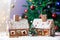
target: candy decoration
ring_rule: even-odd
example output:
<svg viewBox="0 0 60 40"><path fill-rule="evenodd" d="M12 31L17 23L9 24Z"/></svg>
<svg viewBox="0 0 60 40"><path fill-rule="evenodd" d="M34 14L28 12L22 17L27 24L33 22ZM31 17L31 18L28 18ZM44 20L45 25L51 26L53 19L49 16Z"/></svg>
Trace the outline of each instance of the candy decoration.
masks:
<svg viewBox="0 0 60 40"><path fill-rule="evenodd" d="M56 27L53 29L58 30L58 26L54 26Z"/></svg>
<svg viewBox="0 0 60 40"><path fill-rule="evenodd" d="M31 5L33 6L30 6L30 9L33 10L35 9L35 6Z"/></svg>
<svg viewBox="0 0 60 40"><path fill-rule="evenodd" d="M26 13L29 11L27 9L23 11Z"/></svg>
<svg viewBox="0 0 60 40"><path fill-rule="evenodd" d="M41 18L41 16L38 17Z"/></svg>
<svg viewBox="0 0 60 40"><path fill-rule="evenodd" d="M56 18L57 16L56 12L55 14L54 12L52 15L53 18Z"/></svg>
<svg viewBox="0 0 60 40"><path fill-rule="evenodd" d="M25 16L25 20L26 19L29 17Z"/></svg>
<svg viewBox="0 0 60 40"><path fill-rule="evenodd" d="M43 17L42 16L42 15L43 14L39 15L39 18Z"/></svg>

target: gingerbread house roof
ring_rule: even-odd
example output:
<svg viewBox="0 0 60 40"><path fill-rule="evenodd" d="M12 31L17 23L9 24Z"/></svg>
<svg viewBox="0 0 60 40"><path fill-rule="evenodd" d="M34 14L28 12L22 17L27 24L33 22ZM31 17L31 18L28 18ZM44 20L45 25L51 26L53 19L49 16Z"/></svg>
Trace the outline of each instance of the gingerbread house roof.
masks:
<svg viewBox="0 0 60 40"><path fill-rule="evenodd" d="M51 27L51 23L54 21L52 19L48 19L46 22L42 22L42 19L34 19L33 23L33 27L36 28L46 29L50 29Z"/></svg>
<svg viewBox="0 0 60 40"><path fill-rule="evenodd" d="M28 21L27 19L21 19L20 21L16 21L12 22L12 28L15 29L25 29L29 28Z"/></svg>

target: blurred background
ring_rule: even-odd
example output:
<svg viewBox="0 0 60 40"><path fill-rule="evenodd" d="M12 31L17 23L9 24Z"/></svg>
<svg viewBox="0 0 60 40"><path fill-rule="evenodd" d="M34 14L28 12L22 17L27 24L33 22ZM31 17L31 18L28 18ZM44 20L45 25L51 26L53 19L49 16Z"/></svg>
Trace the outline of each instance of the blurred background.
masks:
<svg viewBox="0 0 60 40"><path fill-rule="evenodd" d="M10 6L11 0L0 0L0 32L5 32L7 27L6 21L7 22L6 20L8 20L10 16Z"/></svg>

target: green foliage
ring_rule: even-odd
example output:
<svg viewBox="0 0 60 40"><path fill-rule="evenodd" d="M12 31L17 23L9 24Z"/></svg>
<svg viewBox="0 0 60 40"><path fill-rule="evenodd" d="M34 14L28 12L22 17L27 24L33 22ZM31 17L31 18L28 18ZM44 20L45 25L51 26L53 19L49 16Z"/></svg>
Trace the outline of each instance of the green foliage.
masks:
<svg viewBox="0 0 60 40"><path fill-rule="evenodd" d="M28 5L23 5L23 6L28 8L28 12L24 14L29 17L28 18L28 20L31 28L31 26L32 22L30 21L32 21L36 18L39 18L39 15L42 14L47 14L47 18L50 19L52 18L52 12L56 12L56 8L55 3L57 0L26 0L27 4ZM59 14L55 20L54 18L54 21L55 25L56 25L60 27L60 16ZM31 10L30 6L33 5L35 6L35 9L33 10ZM48 8L48 6L49 5L52 7ZM44 11L45 9L45 13ZM60 31L59 29L58 31ZM38 13L38 11L39 11L39 12Z"/></svg>

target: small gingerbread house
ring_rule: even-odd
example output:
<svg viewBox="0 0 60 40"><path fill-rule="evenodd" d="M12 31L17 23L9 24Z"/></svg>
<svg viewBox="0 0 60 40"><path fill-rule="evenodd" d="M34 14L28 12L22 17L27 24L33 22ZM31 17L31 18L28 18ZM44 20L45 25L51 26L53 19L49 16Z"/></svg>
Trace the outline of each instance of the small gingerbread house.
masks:
<svg viewBox="0 0 60 40"><path fill-rule="evenodd" d="M46 22L42 22L42 19L34 19L32 26L33 24L33 28L35 28L38 36L47 36L54 35L54 24L52 19L48 19Z"/></svg>
<svg viewBox="0 0 60 40"><path fill-rule="evenodd" d="M19 18L17 18L18 17L20 16L17 16L16 18L14 22L13 20L11 23L11 25L9 29L9 33L10 37L14 37L23 36L27 36L28 34L29 29L28 20L26 19L20 19L19 21Z"/></svg>

